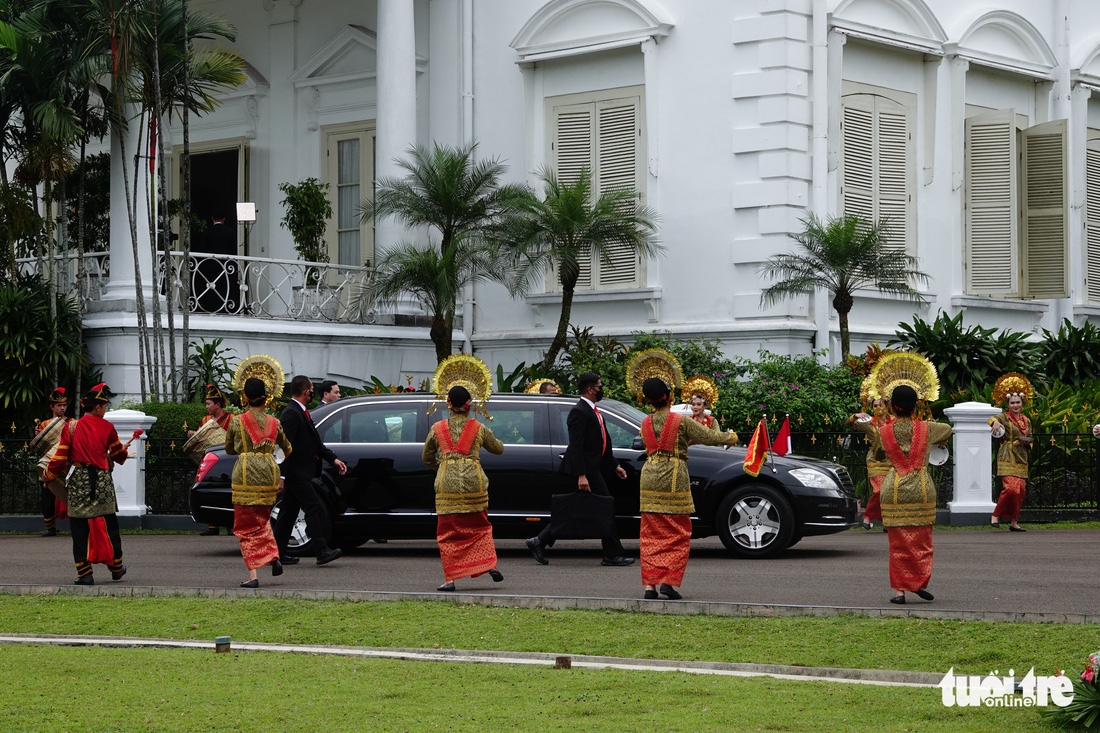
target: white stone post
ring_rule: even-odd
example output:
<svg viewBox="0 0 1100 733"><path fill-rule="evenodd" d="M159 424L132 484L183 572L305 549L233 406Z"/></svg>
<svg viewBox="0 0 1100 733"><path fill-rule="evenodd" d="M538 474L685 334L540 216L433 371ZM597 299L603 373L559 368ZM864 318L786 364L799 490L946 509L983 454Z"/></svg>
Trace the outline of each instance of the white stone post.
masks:
<svg viewBox="0 0 1100 733"><path fill-rule="evenodd" d="M129 446L127 461L120 466L115 463L112 476L115 487L119 516L141 516L148 513L149 508L145 503L145 442L149 428L156 422L157 418L135 410L124 409L108 411L104 417L114 425L121 443L125 443L136 429L141 429L146 432Z"/></svg>
<svg viewBox="0 0 1100 733"><path fill-rule="evenodd" d="M951 526L983 524L989 521L995 505L992 500L991 439L988 419L1002 411L988 404L977 402L967 402L945 409L944 414L953 423L953 445L954 455L953 500L948 503Z"/></svg>

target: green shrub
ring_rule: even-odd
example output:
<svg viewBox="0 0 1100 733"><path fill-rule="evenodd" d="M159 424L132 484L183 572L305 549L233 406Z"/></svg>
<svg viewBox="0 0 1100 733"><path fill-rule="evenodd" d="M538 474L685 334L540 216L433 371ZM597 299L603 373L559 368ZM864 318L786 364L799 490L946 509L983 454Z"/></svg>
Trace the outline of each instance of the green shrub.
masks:
<svg viewBox="0 0 1100 733"><path fill-rule="evenodd" d="M133 405L131 409L140 411L157 419L148 432L148 440L169 443L174 442L178 450L187 438L186 431L197 429L206 413L205 404L194 402L176 403L146 402Z"/></svg>
<svg viewBox="0 0 1100 733"><path fill-rule="evenodd" d="M1079 329L1066 318L1056 333L1043 329L1045 339L1040 348L1039 371L1046 379L1073 385L1079 385L1100 378L1100 329L1086 321Z"/></svg>

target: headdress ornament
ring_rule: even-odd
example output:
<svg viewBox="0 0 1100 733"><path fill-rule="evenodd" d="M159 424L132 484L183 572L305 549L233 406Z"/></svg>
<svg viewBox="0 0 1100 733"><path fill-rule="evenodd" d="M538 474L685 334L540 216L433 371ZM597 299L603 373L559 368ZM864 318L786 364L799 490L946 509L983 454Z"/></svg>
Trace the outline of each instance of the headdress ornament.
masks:
<svg viewBox="0 0 1100 733"><path fill-rule="evenodd" d="M49 396L48 401L52 404L62 404L67 402L66 389L63 387L57 387Z"/></svg>
<svg viewBox="0 0 1100 733"><path fill-rule="evenodd" d="M552 384L559 393L561 392L560 386L552 379L539 379L531 381L527 384L524 390L524 393L540 393L541 391L542 385L547 383Z"/></svg>
<svg viewBox="0 0 1100 733"><path fill-rule="evenodd" d="M682 391L682 402L689 402L696 396L700 396L705 400L707 404L715 405L718 399L718 388L715 382L711 378L704 375L694 375L684 381Z"/></svg>
<svg viewBox="0 0 1100 733"><path fill-rule="evenodd" d="M440 362L432 378L432 388L439 400L446 400L448 392L455 386L463 387L469 392L477 410L487 416L484 405L488 400L492 392L492 378L489 368L481 359L467 354L457 354L448 357Z"/></svg>
<svg viewBox="0 0 1100 733"><path fill-rule="evenodd" d="M209 400L221 401L224 406L226 399L220 388L213 384L208 384L205 388L205 394L204 399Z"/></svg>
<svg viewBox="0 0 1100 733"><path fill-rule="evenodd" d="M282 394L285 383L285 374L280 364L274 359L267 355L253 355L242 360L235 370L232 383L235 391L242 392L246 381L250 378L257 378L264 382L269 403L275 400Z"/></svg>
<svg viewBox="0 0 1100 733"><path fill-rule="evenodd" d="M914 352L897 351L883 356L877 363L871 374L870 395L872 399L890 399L894 389L902 385L907 385L916 391L918 400L935 401L939 394L939 382L936 368L927 358Z"/></svg>
<svg viewBox="0 0 1100 733"><path fill-rule="evenodd" d="M629 363L626 372L627 387L630 393L636 396L642 395L642 386L646 379L653 378L658 378L665 382L673 393L683 387L682 369L676 357L663 349L649 349L636 354Z"/></svg>
<svg viewBox="0 0 1100 733"><path fill-rule="evenodd" d="M994 385L993 398L995 403L1007 402L1010 397L1018 395L1025 401L1029 402L1032 398L1033 390L1030 380L1020 373L1010 372L1001 376Z"/></svg>
<svg viewBox="0 0 1100 733"><path fill-rule="evenodd" d="M873 382L872 377L869 373L861 383L859 399L864 406L871 406L875 399L871 395L872 384Z"/></svg>
<svg viewBox="0 0 1100 733"><path fill-rule="evenodd" d="M111 398L115 396L105 383L101 383L90 388L81 401L83 406L90 408L98 404L108 404Z"/></svg>

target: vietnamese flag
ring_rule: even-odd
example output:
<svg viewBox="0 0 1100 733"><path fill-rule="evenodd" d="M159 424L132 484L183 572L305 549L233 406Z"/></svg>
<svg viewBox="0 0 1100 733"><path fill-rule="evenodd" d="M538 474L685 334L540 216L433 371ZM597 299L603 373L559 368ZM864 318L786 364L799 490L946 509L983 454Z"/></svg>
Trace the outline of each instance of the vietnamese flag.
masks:
<svg viewBox="0 0 1100 733"><path fill-rule="evenodd" d="M747 448L746 455L743 466L744 471L754 477L758 476L766 457L768 449L768 430L765 417L760 422L756 428Z"/></svg>
<svg viewBox="0 0 1100 733"><path fill-rule="evenodd" d="M772 445L771 449L774 454L778 456L785 456L791 452L791 440L789 418L789 414L785 419Z"/></svg>

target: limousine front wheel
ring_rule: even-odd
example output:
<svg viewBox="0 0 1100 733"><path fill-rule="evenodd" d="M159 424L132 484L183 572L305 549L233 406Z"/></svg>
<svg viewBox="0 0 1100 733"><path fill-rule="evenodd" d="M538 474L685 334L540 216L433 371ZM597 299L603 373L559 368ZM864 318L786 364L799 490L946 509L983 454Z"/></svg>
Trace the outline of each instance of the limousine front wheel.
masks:
<svg viewBox="0 0 1100 733"><path fill-rule="evenodd" d="M737 555L748 558L762 558L777 555L789 546L794 535L794 516L787 499L774 489L760 485L748 485L735 490L725 497L719 506L716 524L720 538L727 549Z"/></svg>
<svg viewBox="0 0 1100 733"><path fill-rule="evenodd" d="M309 556L316 553L316 544L309 534L304 511L300 510L291 530L288 546L289 555L298 556ZM271 523L274 530L282 505L281 499L273 508L271 514Z"/></svg>

